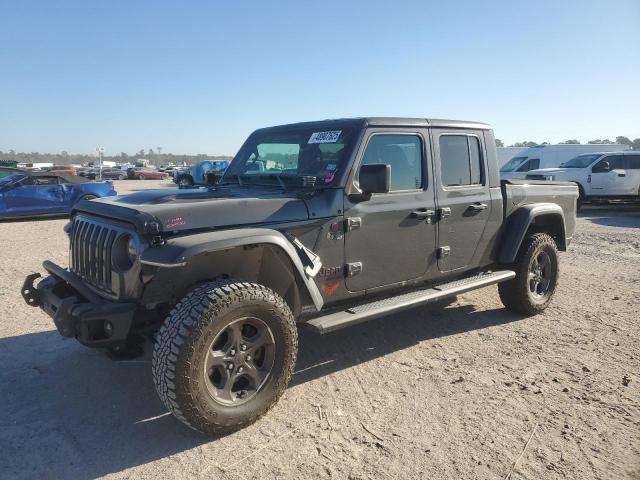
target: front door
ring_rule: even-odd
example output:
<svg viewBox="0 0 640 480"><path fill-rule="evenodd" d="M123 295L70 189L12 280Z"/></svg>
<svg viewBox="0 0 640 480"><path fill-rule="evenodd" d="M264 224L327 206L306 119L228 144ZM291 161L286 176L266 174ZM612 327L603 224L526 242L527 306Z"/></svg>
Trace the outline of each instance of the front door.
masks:
<svg viewBox="0 0 640 480"><path fill-rule="evenodd" d="M390 193L375 194L369 199L353 204L345 213L347 229L345 236L345 254L347 266L346 286L349 291L360 291L413 280L421 277L431 268L435 267L435 227L433 214L435 209L434 186L429 180L431 171L428 160L428 137L426 130L392 132L381 130L372 130L365 141L356 164L386 164L391 166Z"/></svg>
<svg viewBox="0 0 640 480"><path fill-rule="evenodd" d="M624 156L620 155L608 155L599 160L591 169L590 195L597 196L619 196L629 194L627 186L627 174L624 162Z"/></svg>
<svg viewBox="0 0 640 480"><path fill-rule="evenodd" d="M482 144L482 131L441 129L433 131L433 142L435 151L438 182L437 192L438 202L438 266L440 271L447 272L470 267L490 216L492 205L486 174L486 157Z"/></svg>
<svg viewBox="0 0 640 480"><path fill-rule="evenodd" d="M58 184L58 177L53 176L49 177L42 176L40 177L29 177L3 194L4 200L8 212L15 216L54 213L62 211L64 196L62 186Z"/></svg>

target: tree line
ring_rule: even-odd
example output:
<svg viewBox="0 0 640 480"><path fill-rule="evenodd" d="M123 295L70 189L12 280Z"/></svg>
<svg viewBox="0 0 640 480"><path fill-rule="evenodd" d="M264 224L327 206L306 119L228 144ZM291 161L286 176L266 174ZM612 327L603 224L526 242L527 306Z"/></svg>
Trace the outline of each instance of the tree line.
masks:
<svg viewBox="0 0 640 480"><path fill-rule="evenodd" d="M632 140L625 136L617 136L614 142L608 139L596 139L586 142L586 144L620 144L627 145L636 150L640 150L640 137ZM537 143L532 141L524 141L520 142L516 142L508 147L533 147L541 145L547 145L550 143L548 142ZM569 139L558 144L581 144L581 142L576 139ZM496 138L496 145L499 147L505 147L504 143L500 140Z"/></svg>
<svg viewBox="0 0 640 480"><path fill-rule="evenodd" d="M132 155L122 152L117 155L103 155L103 161L111 161L124 164L133 163L139 159L143 159L148 160L150 164L158 166L164 164L172 163L179 164L185 163L190 165L203 160L229 160L233 156L223 155L215 155L199 154L193 155L166 153L159 153L151 149L146 151L143 149ZM18 163L52 163L56 165L84 164L97 163L98 159L96 155L82 154L71 154L65 151L59 153L21 152L16 152L12 149L7 152L0 151L0 161L14 161Z"/></svg>

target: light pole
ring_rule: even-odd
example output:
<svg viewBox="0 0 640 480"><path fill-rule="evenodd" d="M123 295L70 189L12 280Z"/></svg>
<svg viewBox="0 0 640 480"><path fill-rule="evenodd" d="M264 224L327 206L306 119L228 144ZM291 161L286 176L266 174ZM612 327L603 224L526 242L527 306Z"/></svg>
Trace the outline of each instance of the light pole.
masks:
<svg viewBox="0 0 640 480"><path fill-rule="evenodd" d="M99 163L99 180L102 180L102 157L105 150L104 147L99 146L95 149L98 155Z"/></svg>

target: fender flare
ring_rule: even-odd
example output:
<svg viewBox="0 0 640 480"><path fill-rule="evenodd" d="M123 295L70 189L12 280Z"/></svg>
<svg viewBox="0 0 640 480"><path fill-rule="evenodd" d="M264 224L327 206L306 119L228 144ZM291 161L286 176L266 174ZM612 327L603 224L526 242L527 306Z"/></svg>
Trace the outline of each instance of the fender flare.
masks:
<svg viewBox="0 0 640 480"><path fill-rule="evenodd" d="M272 245L282 250L291 261L298 279L306 289L317 310L320 311L324 303L323 297L313 279L322 264L318 261L316 267L312 272L304 265L296 246L279 231L265 228L252 228L250 229L236 229L201 233L170 239L162 246L149 248L142 253L140 260L141 264L163 268L174 268L186 266L191 258L201 254L226 250L242 246L264 244Z"/></svg>
<svg viewBox="0 0 640 480"><path fill-rule="evenodd" d="M545 216L551 216L555 217L559 220L561 228L561 238L558 239L558 246L560 250L566 250L566 229L564 213L562 209L558 204L552 203L537 203L535 204L521 206L511 213L508 217L500 246L498 257L499 263L510 263L514 261L529 228L534 222L536 217Z"/></svg>

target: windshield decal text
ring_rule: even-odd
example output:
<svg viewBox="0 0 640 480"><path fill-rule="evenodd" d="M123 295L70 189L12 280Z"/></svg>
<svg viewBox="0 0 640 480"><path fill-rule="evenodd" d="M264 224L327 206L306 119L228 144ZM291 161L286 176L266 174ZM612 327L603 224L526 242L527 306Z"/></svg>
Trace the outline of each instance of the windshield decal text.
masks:
<svg viewBox="0 0 640 480"><path fill-rule="evenodd" d="M341 134L341 130L336 131L332 131L318 132L313 132L308 141L308 144L331 143L337 142Z"/></svg>

